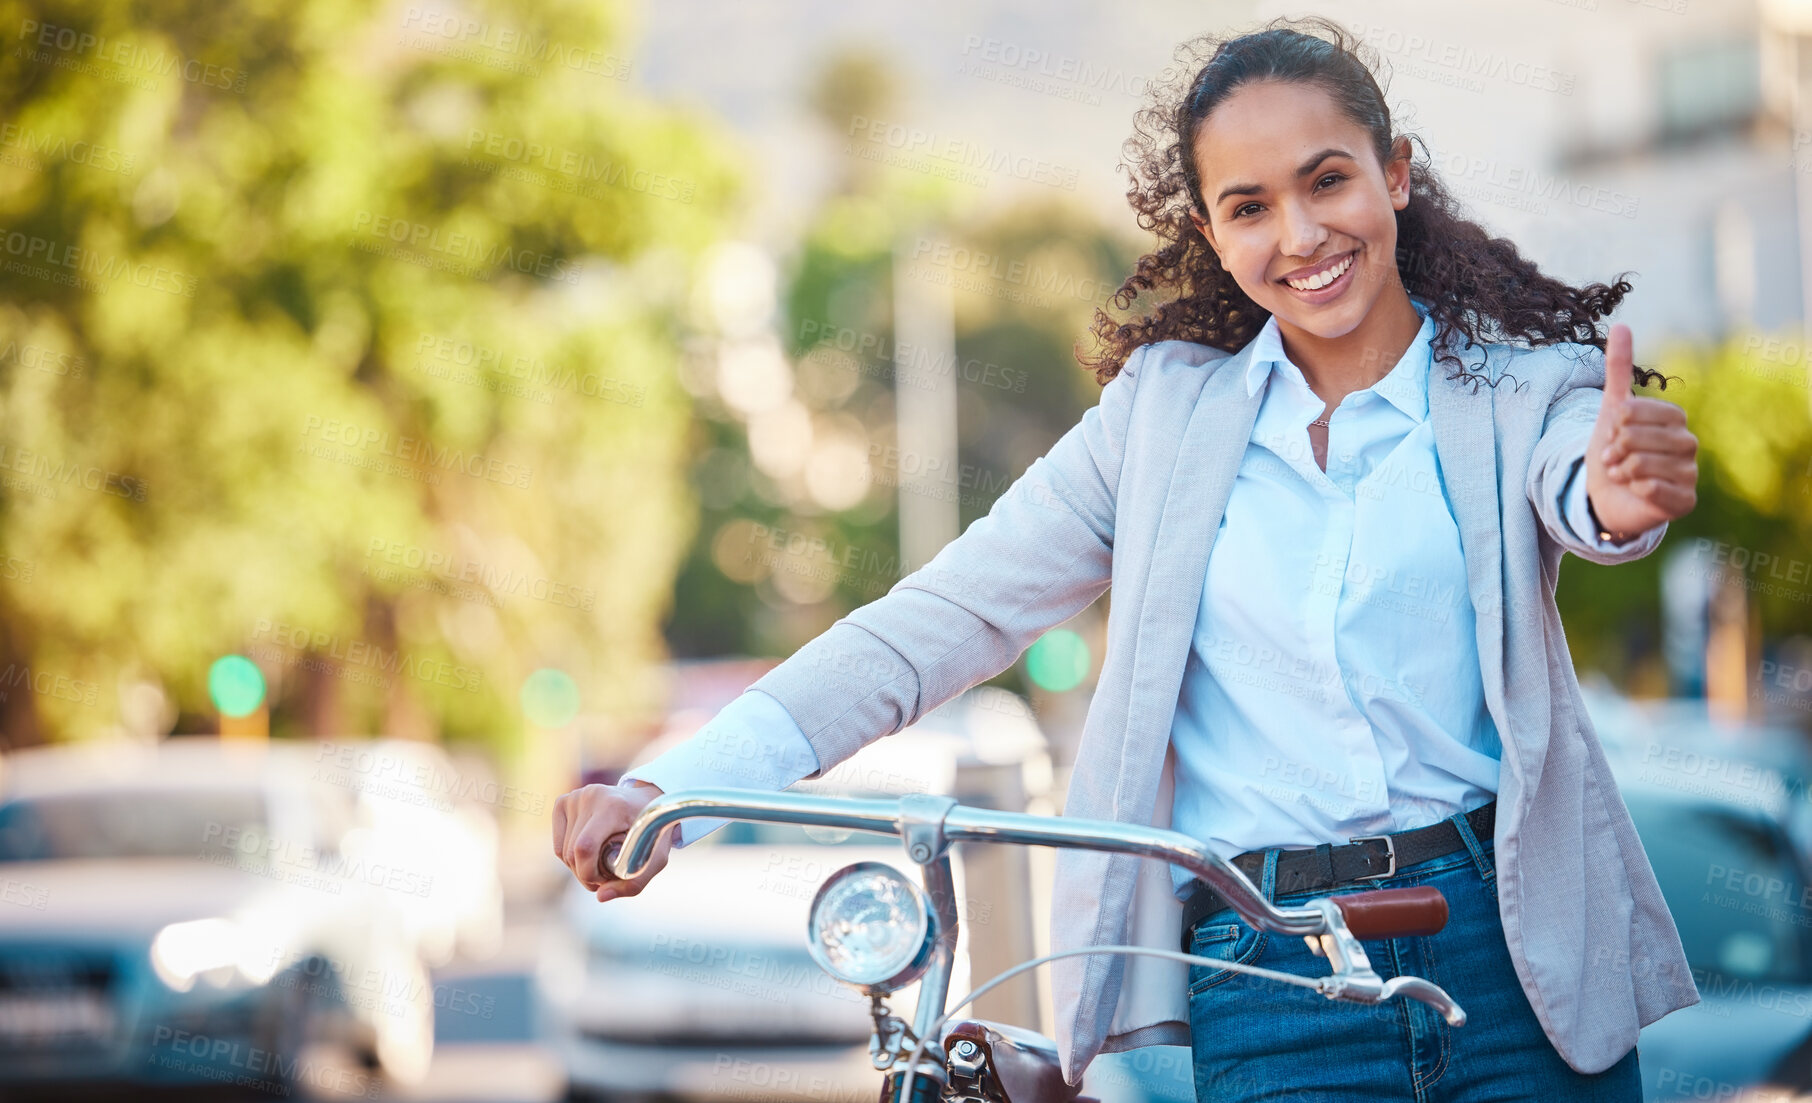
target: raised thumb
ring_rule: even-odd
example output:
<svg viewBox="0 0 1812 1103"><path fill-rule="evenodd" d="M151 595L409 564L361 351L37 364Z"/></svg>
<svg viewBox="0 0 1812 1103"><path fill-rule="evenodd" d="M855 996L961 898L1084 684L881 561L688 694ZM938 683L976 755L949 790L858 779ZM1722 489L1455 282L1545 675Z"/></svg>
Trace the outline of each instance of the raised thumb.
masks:
<svg viewBox="0 0 1812 1103"><path fill-rule="evenodd" d="M1633 379L1633 366L1631 333L1627 325L1613 324L1606 340L1604 397L1600 416L1623 405L1630 398Z"/></svg>

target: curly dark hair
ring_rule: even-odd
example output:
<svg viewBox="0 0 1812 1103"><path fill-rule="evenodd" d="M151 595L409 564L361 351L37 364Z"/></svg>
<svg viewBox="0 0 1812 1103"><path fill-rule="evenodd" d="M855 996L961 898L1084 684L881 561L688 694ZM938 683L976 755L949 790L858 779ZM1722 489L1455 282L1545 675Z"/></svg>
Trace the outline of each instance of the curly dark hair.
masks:
<svg viewBox="0 0 1812 1103"><path fill-rule="evenodd" d="M1370 134L1379 165L1389 164L1395 139L1389 108L1373 71L1385 71L1376 54L1338 24L1325 18L1277 19L1258 31L1234 37L1205 34L1179 45L1168 79L1153 82L1148 104L1135 115L1135 133L1123 146L1132 183L1126 194L1141 227L1157 235L1158 248L1142 256L1110 301L1119 311L1130 311L1140 294L1156 290L1168 300L1135 320L1118 321L1099 308L1091 329L1100 346L1096 354L1078 356L1104 386L1140 345L1176 338L1234 352L1254 337L1270 315L1236 284L1188 216L1191 210L1206 214L1192 148L1205 119L1239 87L1260 80L1306 82L1322 86L1349 117ZM1450 376L1495 385L1495 381L1467 370L1452 348L1455 333L1472 344L1499 340L1537 346L1575 342L1605 350L1598 324L1632 288L1626 279L1575 287L1544 274L1507 239L1496 237L1467 217L1435 173L1419 137L1405 135L1422 154L1411 159L1411 204L1397 212L1396 265L1405 291L1428 301L1433 319L1449 340L1436 340L1436 358L1451 366ZM1665 383L1659 373L1635 367L1637 384Z"/></svg>

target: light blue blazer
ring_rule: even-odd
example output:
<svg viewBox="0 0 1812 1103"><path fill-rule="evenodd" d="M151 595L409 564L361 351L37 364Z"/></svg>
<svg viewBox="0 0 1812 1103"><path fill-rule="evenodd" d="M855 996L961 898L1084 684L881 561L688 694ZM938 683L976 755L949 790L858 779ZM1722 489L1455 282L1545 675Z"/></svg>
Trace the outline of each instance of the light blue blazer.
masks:
<svg viewBox="0 0 1812 1103"><path fill-rule="evenodd" d="M1080 612L1112 586L1106 652L1071 778L1066 815L1167 826L1171 803L1170 736L1210 552L1263 392L1248 397L1243 382L1250 344L1236 353L1170 340L1138 349L1090 410L979 519L922 568L832 626L754 684L783 703L811 744L823 771L1005 668L1045 631ZM1553 595L1563 552L1605 564L1641 557L1659 544L1665 525L1613 553L1580 542L1559 516L1560 490L1582 455L1602 399L1603 355L1591 347L1482 344L1459 351L1469 368L1499 381L1494 388L1448 379L1449 365L1434 361L1428 393L1437 451L1466 561L1486 703L1504 744L1494 842L1500 910L1510 955L1534 1012L1563 1059L1582 1074L1606 1070L1636 1044L1639 1028L1699 999L1678 935L1584 709ZM1096 1054L1153 1044L1188 1044L1186 965L1155 958L1091 955L1053 962L1052 991L1065 1074L1073 1085ZM1052 916L1052 950L1128 942L1175 949L1181 910L1161 862L1064 849L1057 853Z"/></svg>

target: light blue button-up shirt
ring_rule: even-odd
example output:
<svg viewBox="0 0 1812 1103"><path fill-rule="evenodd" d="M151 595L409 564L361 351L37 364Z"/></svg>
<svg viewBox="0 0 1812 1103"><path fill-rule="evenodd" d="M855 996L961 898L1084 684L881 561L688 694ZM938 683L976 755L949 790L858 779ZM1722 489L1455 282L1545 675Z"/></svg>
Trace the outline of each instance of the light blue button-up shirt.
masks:
<svg viewBox="0 0 1812 1103"><path fill-rule="evenodd" d="M1425 314L1420 330L1393 368L1373 386L1347 394L1329 416L1325 473L1313 459L1307 428L1325 406L1287 356L1274 318L1259 332L1246 374L1247 392L1264 393L1210 558L1172 735L1176 764L1173 824L1226 857L1271 846L1300 847L1421 826L1489 801L1497 789L1501 745L1484 701L1473 614L1459 533L1444 491L1426 397L1434 323ZM1173 871L1179 890L1191 877L1181 869Z"/></svg>
<svg viewBox="0 0 1812 1103"><path fill-rule="evenodd" d="M1287 356L1274 317L1260 330L1247 372L1248 394L1265 393L1210 558L1172 735L1177 767L1172 827L1228 857L1256 848L1308 846L1423 826L1490 800L1497 790L1501 743L1484 705L1474 620L1459 537L1441 477L1426 401L1434 332L1425 301L1413 300L1425 321L1393 369L1371 387L1348 394L1330 416L1326 472L1314 462L1306 427L1325 407ZM624 776L672 790L710 785L782 790L819 769L815 753L784 707L767 693L750 689L687 741ZM1578 467L1562 493L1564 515L1575 532L1600 545L1590 520ZM723 821L686 820L680 828L683 847ZM1172 870L1179 894L1190 875Z"/></svg>

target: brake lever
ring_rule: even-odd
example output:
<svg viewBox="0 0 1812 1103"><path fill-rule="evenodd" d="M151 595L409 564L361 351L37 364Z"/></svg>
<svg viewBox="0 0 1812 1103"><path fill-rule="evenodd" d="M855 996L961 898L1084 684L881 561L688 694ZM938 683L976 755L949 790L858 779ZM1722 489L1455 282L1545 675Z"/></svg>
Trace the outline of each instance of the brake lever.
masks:
<svg viewBox="0 0 1812 1103"><path fill-rule="evenodd" d="M1457 1027L1464 1026L1468 1018L1465 1012L1442 988L1422 978L1413 976L1397 976L1385 982L1380 993L1380 1000L1386 1000L1399 995L1418 1000L1434 1008L1450 1026Z"/></svg>
<svg viewBox="0 0 1812 1103"><path fill-rule="evenodd" d="M1327 929L1321 934L1304 937L1312 952L1327 959L1334 970L1330 975L1318 978L1318 987L1328 998L1375 1004L1400 995L1423 1002L1438 1011L1450 1026L1462 1026L1466 1021L1465 1011L1440 987L1422 978L1411 976L1398 976L1385 981L1376 974L1361 944L1348 927L1345 916L1333 896L1312 900L1309 905L1322 913Z"/></svg>

